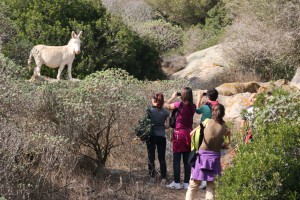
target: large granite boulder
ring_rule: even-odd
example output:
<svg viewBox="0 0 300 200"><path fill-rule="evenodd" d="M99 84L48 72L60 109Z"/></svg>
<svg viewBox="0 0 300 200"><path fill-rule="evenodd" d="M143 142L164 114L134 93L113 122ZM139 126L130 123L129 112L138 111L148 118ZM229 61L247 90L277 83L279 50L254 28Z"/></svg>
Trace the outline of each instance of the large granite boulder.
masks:
<svg viewBox="0 0 300 200"><path fill-rule="evenodd" d="M235 120L239 121L241 116L240 114L243 108L244 109L251 104L250 103L249 99L251 95L250 91L245 93L241 93L230 96L226 96L220 95L218 99L220 103L224 105L225 107L226 112L225 117L226 120L235 121Z"/></svg>
<svg viewBox="0 0 300 200"><path fill-rule="evenodd" d="M225 106L226 112L225 118L226 120L235 121L237 120L238 122L240 119L240 114L242 110L243 109L250 105L250 103L249 99L251 95L251 92L243 92L245 93L240 93L229 96L220 94L218 98L218 101ZM193 91L194 95L194 102L195 104L197 100L196 98L198 93L200 92L201 93L205 91L203 90L195 90ZM195 115L194 122L195 122L199 123L200 119L200 116L196 114Z"/></svg>
<svg viewBox="0 0 300 200"><path fill-rule="evenodd" d="M220 95L229 96L234 95L240 93L244 93L248 92L252 93L256 93L259 88L260 88L260 84L256 82L248 82L244 83L236 82L234 83L225 83L221 85L216 88L218 91Z"/></svg>
<svg viewBox="0 0 300 200"><path fill-rule="evenodd" d="M173 74L170 78L175 79L181 78L188 79L193 87L193 88L198 89L207 89L215 87L225 82L226 80L220 78L222 75L226 66L229 66L229 59L225 55L224 44L219 44L209 48L193 53L186 57L187 64L185 68Z"/></svg>

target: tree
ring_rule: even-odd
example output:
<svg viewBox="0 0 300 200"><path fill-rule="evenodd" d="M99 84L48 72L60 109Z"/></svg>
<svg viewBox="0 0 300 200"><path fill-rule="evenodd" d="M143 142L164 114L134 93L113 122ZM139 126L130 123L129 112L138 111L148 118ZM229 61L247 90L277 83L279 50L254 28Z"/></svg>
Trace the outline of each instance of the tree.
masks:
<svg viewBox="0 0 300 200"><path fill-rule="evenodd" d="M163 17L171 21L184 26L192 25L199 24L197 23L203 24L205 23L205 19L207 16L207 12L212 8L218 3L218 0L170 0L147 0L151 6L155 8Z"/></svg>
<svg viewBox="0 0 300 200"><path fill-rule="evenodd" d="M63 132L68 133L70 138L73 138L79 152L78 153L87 157L94 163L96 167L94 173L98 175L102 174L107 160L111 150L123 144L127 134L132 132L132 128L135 118L129 119L127 118L133 114L139 112L146 100L138 95L139 88L143 83L134 78L124 71L118 70L108 70L93 74L80 83L79 87L75 88L64 97L62 110L57 111L61 113L59 120L62 127L66 127Z"/></svg>
<svg viewBox="0 0 300 200"><path fill-rule="evenodd" d="M34 0L25 2L20 6L19 1L15 0L10 1L6 0L4 1L11 11L8 15L18 27L18 32L10 41L4 44L3 51L6 56L8 56L20 64L25 65L31 48L36 44L57 45L65 45L70 38L70 34L72 30L78 31L83 30L82 53L74 60L74 75L81 78L96 71L111 68L121 68L126 70L131 74L138 78L142 79L146 78L151 79L156 79L162 77L159 67L159 56L157 51L151 43L146 43L133 32L119 19L114 18L107 14L105 9L100 2L96 3L86 0L55 0L51 1L43 0ZM57 73L53 70L42 68L42 73L54 77Z"/></svg>

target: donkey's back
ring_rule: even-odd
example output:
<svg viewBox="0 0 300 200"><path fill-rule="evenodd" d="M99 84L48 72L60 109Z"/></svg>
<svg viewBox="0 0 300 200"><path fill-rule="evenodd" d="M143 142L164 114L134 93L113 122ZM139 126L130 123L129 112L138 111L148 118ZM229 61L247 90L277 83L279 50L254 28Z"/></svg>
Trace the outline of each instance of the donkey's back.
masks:
<svg viewBox="0 0 300 200"><path fill-rule="evenodd" d="M75 54L79 54L80 52L80 37L82 33L82 30L77 36L73 30L71 37L72 35L72 37L67 45L63 46L56 46L38 45L34 46L31 51L30 54L28 61L28 64L30 64L32 60L32 56L35 60L36 66L32 77L31 80L34 80L36 77L41 76L40 73L40 69L43 64L51 68L57 68L59 67L57 78L59 81L61 74L61 73L66 64L67 66L68 64L68 73L69 79L72 79L71 72L72 64L75 57Z"/></svg>
<svg viewBox="0 0 300 200"><path fill-rule="evenodd" d="M31 51L31 54L34 58L37 66L38 65L43 64L51 68L59 68L62 63L66 65L73 62L73 61L75 57L76 56L68 52L68 50L67 46L55 46L39 45L35 45Z"/></svg>

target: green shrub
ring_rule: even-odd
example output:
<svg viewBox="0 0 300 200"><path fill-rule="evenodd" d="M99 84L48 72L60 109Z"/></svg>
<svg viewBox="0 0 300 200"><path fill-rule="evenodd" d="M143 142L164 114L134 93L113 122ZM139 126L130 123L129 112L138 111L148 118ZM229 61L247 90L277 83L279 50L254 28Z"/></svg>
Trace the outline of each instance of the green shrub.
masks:
<svg viewBox="0 0 300 200"><path fill-rule="evenodd" d="M38 44L55 45L64 45L68 42L72 30L79 32L79 30L83 30L82 45L82 53L76 57L73 64L74 68L73 72L75 77L82 78L96 71L111 68L121 68L126 70L131 74L140 79L146 78L151 79L162 78L162 74L159 68L159 56L157 51L149 41L145 42L136 34L129 29L119 18L115 18L106 13L105 9L100 2L96 3L86 0L56 0L52 1L42 0L26 1L20 6L19 1L12 1L4 0L10 11L5 14L16 24L18 29L17 34L3 45L3 53L21 65L26 65L30 50L33 46ZM41 73L51 77L56 77L56 70L50 69L43 67Z"/></svg>
<svg viewBox="0 0 300 200"><path fill-rule="evenodd" d="M182 37L183 31L180 27L175 25L175 26L170 23L166 22L162 20L156 20L154 21L150 21L142 23L138 23L134 25L132 25L134 30L142 37L147 41L154 43L157 47L159 52L163 54L173 49L175 49L181 46L182 41Z"/></svg>
<svg viewBox="0 0 300 200"><path fill-rule="evenodd" d="M26 77L29 73L28 69L25 68L21 66L17 65L11 60L0 53L0 76L4 79L22 79Z"/></svg>
<svg viewBox="0 0 300 200"><path fill-rule="evenodd" d="M147 0L152 7L159 12L162 17L167 19L167 20L183 26L187 26L200 23L204 24L207 16L207 12L212 8L218 3L218 0L210 0L212 1L200 0L191 1L187 0L171 0L173 1L165 0Z"/></svg>
<svg viewBox="0 0 300 200"><path fill-rule="evenodd" d="M231 25L233 18L227 4L224 0L221 0L212 8L208 11L206 16L204 25L198 24L199 25L189 26L184 33L183 41L182 50L181 50L183 54L189 54L195 51L198 51L203 49L208 48L219 43L224 39L225 35L225 28L230 25Z"/></svg>
<svg viewBox="0 0 300 200"><path fill-rule="evenodd" d="M234 167L225 169L223 176L217 181L217 199L295 199L299 199L300 195L300 185L299 181L300 177L299 169L300 165L298 161L300 154L300 123L299 112L300 110L299 93L290 94L284 91L274 91L272 96L259 95L255 103L254 113L255 117L253 131L254 137L254 141L247 145L243 144L239 146L239 150L237 156L234 161Z"/></svg>
<svg viewBox="0 0 300 200"><path fill-rule="evenodd" d="M10 38L14 36L16 33L16 28L12 22L12 20L5 16L8 14L9 10L2 0L0 3L0 53L2 49L2 43L5 43L10 40Z"/></svg>
<svg viewBox="0 0 300 200"><path fill-rule="evenodd" d="M95 196L101 192L100 180L91 174L104 176L106 164L110 163L109 167L127 169L141 168L141 164L146 167L146 161L143 156L138 160L134 151L139 155L145 155L145 147L141 144L133 144L132 141L135 136L133 129L144 113L146 107L150 102L153 92L163 92L167 98L171 96L172 92L178 90L188 82L184 81L140 81L129 75L126 71L118 69L111 69L91 74L82 81L74 82L62 80L58 82L37 81L33 83L22 80L26 69L20 67L1 54L0 59L0 86L0 142L0 194L9 199L75 199L79 196L83 198L92 198L90 194L86 192L86 188L91 188L96 191ZM135 190L130 193L126 192L127 196L134 196Z"/></svg>

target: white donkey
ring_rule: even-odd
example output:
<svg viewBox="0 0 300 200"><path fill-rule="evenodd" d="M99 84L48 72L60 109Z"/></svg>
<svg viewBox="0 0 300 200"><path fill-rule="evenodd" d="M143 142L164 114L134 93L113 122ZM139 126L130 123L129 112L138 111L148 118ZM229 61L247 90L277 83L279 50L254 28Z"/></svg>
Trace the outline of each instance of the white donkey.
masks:
<svg viewBox="0 0 300 200"><path fill-rule="evenodd" d="M80 54L80 42L81 44L80 38L82 31L77 35L74 31L72 31L71 36L71 38L67 45L63 46L55 46L37 45L32 48L28 61L29 66L30 65L32 61L32 57L34 57L36 65L33 76L32 75L31 81L35 80L36 77L40 77L41 76L40 71L41 67L43 64L49 67L50 68L57 68L59 67L57 76L57 80L60 80L61 75L63 68L64 70L65 65L68 65L68 76L71 81L72 79L72 73L71 75L72 66L73 60L74 62L75 54Z"/></svg>

